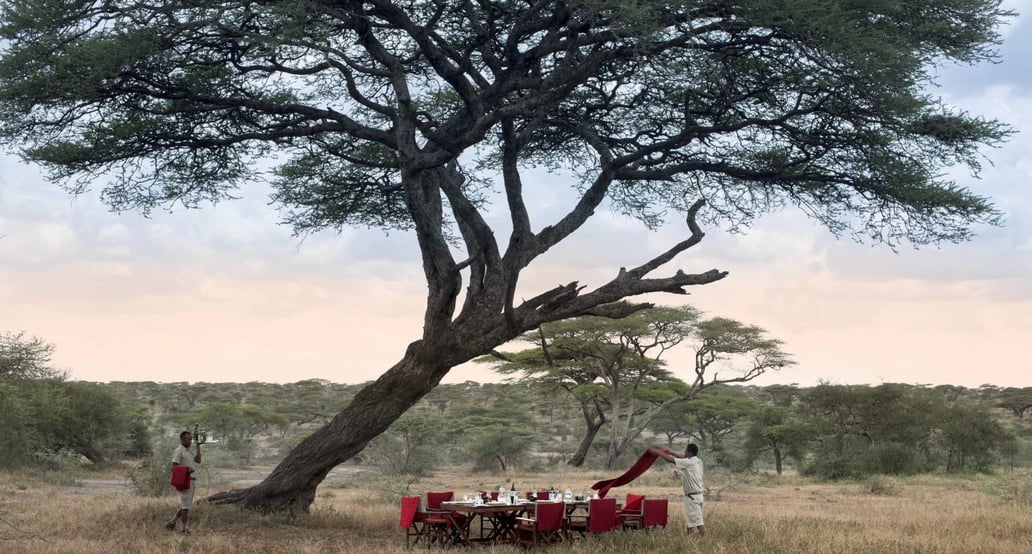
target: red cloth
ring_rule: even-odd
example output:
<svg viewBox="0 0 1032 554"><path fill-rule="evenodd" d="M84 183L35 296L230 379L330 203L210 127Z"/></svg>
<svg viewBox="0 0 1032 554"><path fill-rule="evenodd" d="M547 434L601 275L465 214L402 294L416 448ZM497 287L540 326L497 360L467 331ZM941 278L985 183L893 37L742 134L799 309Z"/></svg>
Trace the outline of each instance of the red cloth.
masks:
<svg viewBox="0 0 1032 554"><path fill-rule="evenodd" d="M172 466L171 484L179 491L187 490L191 487L190 470L190 466L179 464Z"/></svg>
<svg viewBox="0 0 1032 554"><path fill-rule="evenodd" d="M599 498L604 498L611 488L624 485L629 483L638 477L650 468L658 457L656 454L653 454L647 449L632 466L623 474L613 479L603 480L595 483L591 488L598 491Z"/></svg>

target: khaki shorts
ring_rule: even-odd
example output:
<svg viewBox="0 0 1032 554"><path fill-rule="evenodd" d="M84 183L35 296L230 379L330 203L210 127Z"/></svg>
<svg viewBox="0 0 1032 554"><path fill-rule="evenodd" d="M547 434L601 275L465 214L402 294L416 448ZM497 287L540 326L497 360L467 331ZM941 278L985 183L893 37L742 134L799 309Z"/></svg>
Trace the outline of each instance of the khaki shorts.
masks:
<svg viewBox="0 0 1032 554"><path fill-rule="evenodd" d="M684 496L684 509L687 527L698 527L704 525L702 514L703 498L701 494L696 494L695 496Z"/></svg>
<svg viewBox="0 0 1032 554"><path fill-rule="evenodd" d="M195 481L191 481L191 488L182 491L178 491L179 503L180 509L190 509L191 507L194 495Z"/></svg>

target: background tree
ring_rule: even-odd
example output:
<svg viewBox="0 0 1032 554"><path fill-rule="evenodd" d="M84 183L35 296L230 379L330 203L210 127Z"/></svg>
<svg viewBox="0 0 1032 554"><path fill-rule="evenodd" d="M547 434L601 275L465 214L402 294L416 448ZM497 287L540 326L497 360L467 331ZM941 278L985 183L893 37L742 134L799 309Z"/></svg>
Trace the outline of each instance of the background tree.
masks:
<svg viewBox="0 0 1032 554"><path fill-rule="evenodd" d="M56 346L38 337L27 337L24 331L18 333L6 332L0 333L0 379L50 379L63 377L64 373L53 366L51 360Z"/></svg>
<svg viewBox="0 0 1032 554"><path fill-rule="evenodd" d="M374 440L363 452L363 459L380 467L387 473L393 475L426 475L440 460L444 450L440 446L442 441L454 440L454 433L451 423L445 418L421 414L417 416L410 413L398 419L389 429Z"/></svg>
<svg viewBox="0 0 1032 554"><path fill-rule="evenodd" d="M919 244L967 239L972 224L999 220L989 202L946 179L943 166L960 163L978 171L979 149L1005 137L1004 126L950 108L929 93L930 71L946 61L976 62L993 59L1002 11L997 0L915 0L903 3L834 3L806 0L787 5L758 0L644 3L560 1L374 1L348 4L170 0L163 2L7 2L0 21L0 134L74 193L100 187L102 198L119 210L191 205L233 197L239 184L256 179L274 149L277 167L274 199L298 233L350 225L409 230L419 246L427 287L423 333L382 377L359 392L334 420L302 442L259 486L213 498L261 509L307 509L329 469L356 454L439 382L450 369L545 323L588 314L620 318L646 306L612 302L650 292L676 293L723 278L724 271L654 273L703 238L696 221L701 197L712 206L705 216L735 230L761 214L792 204L837 233L860 233L890 244L907 241ZM517 291L520 274L534 260L577 230L606 203L654 228L667 213L685 216L691 236L589 290L574 281L547 291ZM523 192L523 171L541 166L569 176L578 198L567 213L552 221L535 221ZM507 210L508 222L493 230L489 205Z"/></svg>
<svg viewBox="0 0 1032 554"><path fill-rule="evenodd" d="M485 356L478 361L494 362L502 374L521 372L536 383L551 383L577 398L584 408L590 439L593 421L610 424L605 467L613 470L619 457L650 424L655 417L676 403L694 398L705 388L723 383L748 381L771 369L777 369L793 363L780 348L780 341L765 337L762 329L723 318L700 320L700 312L689 306L677 308L655 308L644 310L618 320L588 317L542 326L539 332L524 335L523 342L538 343L540 347L510 355L496 354L506 362ZM685 342L694 342L695 368L690 384L682 381L665 369L661 356ZM745 370L732 362L743 362L736 357L746 357ZM731 371L721 378L716 369Z"/></svg>
<svg viewBox="0 0 1032 554"><path fill-rule="evenodd" d="M251 461L258 436L272 429L283 429L289 426L289 421L286 417L261 407L245 404L218 402L211 402L199 406L193 411L170 415L165 419L175 422L182 428L189 430L195 425L199 425L203 429L210 431L215 439L246 462Z"/></svg>
<svg viewBox="0 0 1032 554"><path fill-rule="evenodd" d="M578 323L564 322L548 326L550 334L546 335L543 327L534 332L524 335L523 342L539 343L540 347L502 355L496 352L492 356L480 358L478 362L495 364L494 369L504 375L523 374L521 382L528 384L548 398L554 398L556 394L564 394L573 399L579 406L584 428L577 449L567 462L570 466L581 467L598 433L607 422L608 400L607 388L595 382L599 373L596 368L579 364L560 349L549 348L549 340L554 336L577 334Z"/></svg>
<svg viewBox="0 0 1032 554"><path fill-rule="evenodd" d="M759 407L755 402L747 398L734 396L725 391L716 392L708 389L694 398L686 402L677 404L677 409L684 411L689 431L689 436L693 437L710 450L719 450L722 438L730 433L740 424L749 420Z"/></svg>
<svg viewBox="0 0 1032 554"><path fill-rule="evenodd" d="M771 453L777 475L782 475L784 460L789 456L798 462L803 459L808 441L812 439L812 433L805 424L793 418L790 409L778 406L769 406L756 413L748 430L744 448L746 464L750 466L764 453Z"/></svg>
<svg viewBox="0 0 1032 554"><path fill-rule="evenodd" d="M94 464L100 464L133 449L129 413L139 413L137 407L125 405L112 390L94 383L66 382L64 373L54 368L50 362L55 346L38 337L28 337L23 333L0 333L0 413L3 423L0 427L0 465L18 465L46 460L59 463L63 460L77 463L82 456Z"/></svg>
<svg viewBox="0 0 1032 554"><path fill-rule="evenodd" d="M995 466L1001 455L1012 452L1015 441L1014 435L1003 427L1000 422L993 419L988 411L984 408L966 403L959 403L942 410L939 415L939 441L945 452L945 471L988 471Z"/></svg>
<svg viewBox="0 0 1032 554"><path fill-rule="evenodd" d="M997 393L997 406L1010 410L1018 419L1023 419L1026 412L1032 408L1032 387L1025 387L1021 388L1013 387L1007 387Z"/></svg>

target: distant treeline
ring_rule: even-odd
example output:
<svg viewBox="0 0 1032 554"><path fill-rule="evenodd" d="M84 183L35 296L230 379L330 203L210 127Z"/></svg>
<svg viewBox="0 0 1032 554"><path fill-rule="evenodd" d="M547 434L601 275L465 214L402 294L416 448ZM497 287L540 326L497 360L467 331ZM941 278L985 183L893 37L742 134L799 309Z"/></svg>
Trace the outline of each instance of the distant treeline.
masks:
<svg viewBox="0 0 1032 554"><path fill-rule="evenodd" d="M825 478L946 471L990 471L1032 465L1032 428L1024 417L1032 407L1032 388L933 386L888 383L876 386L822 384L814 387L737 385L712 386L694 399L669 405L634 441L619 463L628 465L646 446L660 444L681 450L688 441L698 443L708 464L739 471L757 468L782 472L785 468ZM336 415L365 384L345 385L318 379L285 384L259 383L181 383L131 382L91 383L70 381L47 364L52 347L43 341L9 334L0 336L0 465L102 463L118 459L160 457L173 446L179 430L201 428L212 441L208 460L233 462L276 461L301 439ZM424 474L443 464L467 464L472 470L539 469L548 465L569 464L603 467L611 439L623 436L608 427L627 423L607 421L598 429L587 429L582 404L571 396L530 382L467 383L440 385L369 445L355 463L374 464L391 474ZM590 445L583 460L574 458L586 442Z"/></svg>

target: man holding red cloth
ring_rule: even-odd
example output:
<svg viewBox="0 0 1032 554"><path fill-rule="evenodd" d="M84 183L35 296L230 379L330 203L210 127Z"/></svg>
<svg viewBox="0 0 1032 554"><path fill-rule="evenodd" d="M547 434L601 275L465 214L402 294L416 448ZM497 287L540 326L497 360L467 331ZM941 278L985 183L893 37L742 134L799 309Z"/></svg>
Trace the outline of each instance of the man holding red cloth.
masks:
<svg viewBox="0 0 1032 554"><path fill-rule="evenodd" d="M677 456L666 450L650 448L647 452L674 464L677 472L682 482L684 497L684 508L688 532L690 533L696 528L701 536L706 534L702 516L703 496L703 476L704 470L702 461L698 456L698 448L696 444L687 444L685 456Z"/></svg>
<svg viewBox="0 0 1032 554"><path fill-rule="evenodd" d="M675 464L676 471L681 480L684 496L684 509L689 533L697 529L700 535L706 534L702 518L704 465L698 456L698 446L692 443L687 445L685 455L678 456L665 449L648 448L630 469L618 477L597 482L591 488L598 491L598 496L603 499L611 488L628 484L649 469L658 458Z"/></svg>

